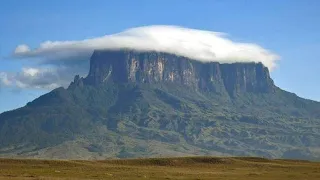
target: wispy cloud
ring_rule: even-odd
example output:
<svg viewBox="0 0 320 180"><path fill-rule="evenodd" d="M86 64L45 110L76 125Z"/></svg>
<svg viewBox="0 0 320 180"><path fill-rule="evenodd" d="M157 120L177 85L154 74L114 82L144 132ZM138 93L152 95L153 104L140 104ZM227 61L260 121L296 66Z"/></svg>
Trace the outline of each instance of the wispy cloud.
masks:
<svg viewBox="0 0 320 180"><path fill-rule="evenodd" d="M175 26L150 26L134 28L118 33L95 38L78 41L48 41L41 43L38 48L32 49L24 44L18 46L14 52L14 56L20 59L29 58L34 58L42 60L42 64L51 65L51 70L41 68L22 69L22 72L14 74L3 73L0 77L3 84L10 85L15 85L19 87L29 87L48 88L63 85L67 78L62 77L60 71L73 72L72 76L79 73L74 70L69 70L74 68L74 64L81 63L80 61L89 60L94 49L116 49L127 48L142 51L160 51L179 55L206 62L215 61L222 63L243 62L261 62L271 70L276 66L276 61L280 58L276 54L256 44L250 43L232 41L223 33L192 29ZM76 70L84 71L84 66ZM61 64L64 70L60 70ZM68 81L71 78L67 77Z"/></svg>

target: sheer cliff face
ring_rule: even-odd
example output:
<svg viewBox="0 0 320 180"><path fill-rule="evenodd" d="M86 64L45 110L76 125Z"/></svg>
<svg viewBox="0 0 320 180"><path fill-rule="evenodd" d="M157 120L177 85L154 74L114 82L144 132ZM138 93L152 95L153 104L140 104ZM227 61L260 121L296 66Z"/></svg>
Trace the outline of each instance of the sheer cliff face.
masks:
<svg viewBox="0 0 320 180"><path fill-rule="evenodd" d="M215 62L205 63L194 60L188 58L160 52L140 52L129 50L107 50L103 51L95 51L91 57L90 70L89 74L85 79L85 84L98 85L109 82L122 83L126 83L130 82L135 83L172 83L181 85L198 90L210 91L223 93L227 92L232 95L243 92L254 92L265 93L274 91L274 85L272 80L269 75L268 69L261 64L251 63L244 63L222 64Z"/></svg>

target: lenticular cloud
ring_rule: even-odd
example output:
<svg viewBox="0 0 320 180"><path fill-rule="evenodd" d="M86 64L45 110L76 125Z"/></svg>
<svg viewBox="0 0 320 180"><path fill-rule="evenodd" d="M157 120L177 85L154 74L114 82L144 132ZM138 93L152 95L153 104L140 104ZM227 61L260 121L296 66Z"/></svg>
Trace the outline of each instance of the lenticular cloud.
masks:
<svg viewBox="0 0 320 180"><path fill-rule="evenodd" d="M20 59L31 58L41 62L34 67L25 67L19 72L0 72L0 86L5 86L21 88L35 88L52 89L59 86L67 86L75 74L85 75L88 70L88 62L93 50L114 49L134 49L140 51L160 51L174 54L205 62L215 61L222 63L245 62L261 62L271 70L275 67L278 56L271 52L256 44L233 41L229 39L222 33L194 29L190 29L176 26L148 26L129 29L119 33L95 38L78 41L47 41L40 44L37 48L33 49L26 44L22 44L17 47L14 52L14 56Z"/></svg>
<svg viewBox="0 0 320 180"><path fill-rule="evenodd" d="M222 33L201 30L191 29L175 26L148 26L129 29L119 33L104 36L91 39L87 39L79 41L47 41L41 44L36 49L31 49L25 44L17 46L14 55L21 58L31 58L33 57L47 59L56 59L57 61L60 59L73 59L77 56L85 57L89 58L93 50L112 49L119 49L124 48L133 49L141 51L158 51L170 53L187 57L201 61L207 62L214 61L222 63L243 62L260 62L270 69L274 68L279 57L273 53L256 44L250 43L236 42L229 39Z"/></svg>

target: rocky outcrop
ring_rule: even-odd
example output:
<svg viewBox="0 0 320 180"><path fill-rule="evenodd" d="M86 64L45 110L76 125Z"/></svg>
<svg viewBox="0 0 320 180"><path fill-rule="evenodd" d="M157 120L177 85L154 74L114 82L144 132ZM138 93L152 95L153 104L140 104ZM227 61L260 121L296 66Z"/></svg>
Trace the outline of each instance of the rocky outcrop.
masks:
<svg viewBox="0 0 320 180"><path fill-rule="evenodd" d="M89 75L85 78L85 84L98 85L109 82L122 83L173 83L187 86L196 90L218 92L222 93L227 92L232 95L244 92L257 92L262 93L273 92L274 88L274 84L269 75L269 70L260 63L244 63L222 64L215 62L206 63L184 57L166 53L158 52L140 52L132 50L105 50L94 52L91 58Z"/></svg>
<svg viewBox="0 0 320 180"><path fill-rule="evenodd" d="M78 75L77 74L74 78L74 79L73 83L72 81L69 87L80 86L78 87L83 87L84 83L83 85L83 78Z"/></svg>

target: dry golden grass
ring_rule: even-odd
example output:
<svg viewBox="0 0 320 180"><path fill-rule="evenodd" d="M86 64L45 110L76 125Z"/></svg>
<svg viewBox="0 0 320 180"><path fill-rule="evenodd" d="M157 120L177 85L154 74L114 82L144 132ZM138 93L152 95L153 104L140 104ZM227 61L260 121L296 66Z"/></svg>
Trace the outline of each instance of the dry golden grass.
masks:
<svg viewBox="0 0 320 180"><path fill-rule="evenodd" d="M315 180L320 180L320 163L303 161L279 160L271 160L259 158L226 158L204 157L187 157L183 158L164 158L142 159L118 160L94 161L86 161L70 160L66 161L54 160L29 160L7 159L0 159L0 180L9 179L24 179L28 180L35 179L51 180L72 179L119 179L123 180L148 179L188 179L196 180L205 179L203 180L213 179L217 180L222 179L248 180L255 179L264 180L266 179L277 180L293 179L298 180L302 179Z"/></svg>

